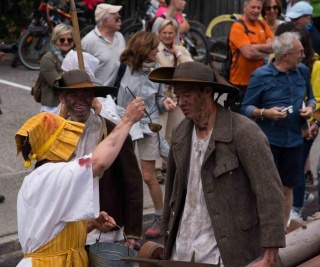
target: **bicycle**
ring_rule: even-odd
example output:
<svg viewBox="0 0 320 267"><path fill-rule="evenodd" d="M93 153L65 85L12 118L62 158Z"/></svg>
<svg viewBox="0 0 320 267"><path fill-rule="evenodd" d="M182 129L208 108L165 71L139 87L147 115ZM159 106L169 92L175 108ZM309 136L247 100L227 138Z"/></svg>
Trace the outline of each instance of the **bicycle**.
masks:
<svg viewBox="0 0 320 267"><path fill-rule="evenodd" d="M30 17L31 22L18 41L18 50L17 52L18 58L25 67L32 70L39 70L41 57L49 50L52 30L57 25L61 23L71 24L71 16L69 13L69 6L61 7L53 1L44 0L40 2L38 9L33 11ZM78 18L80 28L87 24L87 16L84 12L83 7L84 7L82 2L77 2L77 12L80 16ZM17 58L15 58L11 65L14 68L16 64Z"/></svg>
<svg viewBox="0 0 320 267"><path fill-rule="evenodd" d="M190 28L188 32L183 34L183 45L187 48L191 55L193 60L206 64L210 61L209 60L210 52L209 52L207 40L203 32L205 28L201 23L197 21L189 20ZM145 31L148 24L149 20L155 16L156 9L146 0L143 5L139 5L147 8L138 8L135 13L133 17L128 18L123 21L121 27L121 31L127 43L132 35L138 31L143 30ZM83 37L93 29L94 29L95 25L87 25L80 33L80 37Z"/></svg>

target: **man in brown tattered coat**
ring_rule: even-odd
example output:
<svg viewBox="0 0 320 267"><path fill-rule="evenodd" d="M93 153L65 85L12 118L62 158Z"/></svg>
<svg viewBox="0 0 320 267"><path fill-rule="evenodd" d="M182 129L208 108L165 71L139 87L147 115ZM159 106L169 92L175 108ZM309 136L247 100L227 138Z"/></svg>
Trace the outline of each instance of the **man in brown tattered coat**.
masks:
<svg viewBox="0 0 320 267"><path fill-rule="evenodd" d="M190 261L194 252L196 262L216 264L220 262L220 266L232 267L251 266L275 266L279 247L285 247L284 204L281 182L266 137L254 122L221 106L213 100L214 93L230 93L231 99L236 99L239 91L206 66L196 62L185 62L174 68L160 68L152 72L149 77L153 81L173 84L178 103L186 118L181 123L175 130L172 136L168 165L163 222L163 228L165 239L165 258L178 261Z"/></svg>

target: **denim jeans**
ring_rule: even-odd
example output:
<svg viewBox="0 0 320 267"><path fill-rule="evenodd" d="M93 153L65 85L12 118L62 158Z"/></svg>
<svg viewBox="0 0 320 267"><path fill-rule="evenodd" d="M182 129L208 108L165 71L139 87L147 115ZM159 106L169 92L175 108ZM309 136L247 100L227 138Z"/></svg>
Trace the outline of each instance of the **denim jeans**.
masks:
<svg viewBox="0 0 320 267"><path fill-rule="evenodd" d="M293 207L302 209L304 205L304 196L306 184L305 179L305 175L304 170L306 161L309 155L314 140L308 140L304 139L303 144L303 162L302 167L300 173L300 185L298 186L293 187ZM318 161L318 169L317 167L318 178L320 175L320 164ZM319 188L319 183L318 185L318 190Z"/></svg>

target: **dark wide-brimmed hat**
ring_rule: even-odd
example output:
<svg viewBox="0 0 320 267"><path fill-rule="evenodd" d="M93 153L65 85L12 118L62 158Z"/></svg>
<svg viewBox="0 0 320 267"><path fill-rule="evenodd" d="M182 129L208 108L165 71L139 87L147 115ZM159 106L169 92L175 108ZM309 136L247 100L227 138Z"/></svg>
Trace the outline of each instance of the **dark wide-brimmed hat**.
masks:
<svg viewBox="0 0 320 267"><path fill-rule="evenodd" d="M92 82L89 76L86 72L82 70L75 69L63 73L62 75L55 80L52 87L54 92L57 92L65 90L70 90L92 88L95 90L95 97L106 97L106 95L111 94L119 90L115 87L105 86L95 86Z"/></svg>
<svg viewBox="0 0 320 267"><path fill-rule="evenodd" d="M150 73L148 78L153 82L170 84L174 85L181 84L190 84L202 86L210 86L214 92L222 94L227 93L233 96L236 96L240 94L240 90L234 86L217 73L218 72L201 63L197 62L186 62L180 64L176 67L161 67L154 70Z"/></svg>

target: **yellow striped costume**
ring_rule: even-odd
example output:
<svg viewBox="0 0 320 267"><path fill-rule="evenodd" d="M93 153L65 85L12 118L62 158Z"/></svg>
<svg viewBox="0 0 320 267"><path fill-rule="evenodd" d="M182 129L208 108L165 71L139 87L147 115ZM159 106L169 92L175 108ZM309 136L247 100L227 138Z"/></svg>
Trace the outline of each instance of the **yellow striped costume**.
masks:
<svg viewBox="0 0 320 267"><path fill-rule="evenodd" d="M71 266L80 267L88 267L88 261L87 254L84 248L86 239L87 229L87 221L80 221L78 222L69 222L63 230L53 239L43 246L38 249L32 253L25 254L23 258L32 257L32 266L35 267L73 267Z"/></svg>

